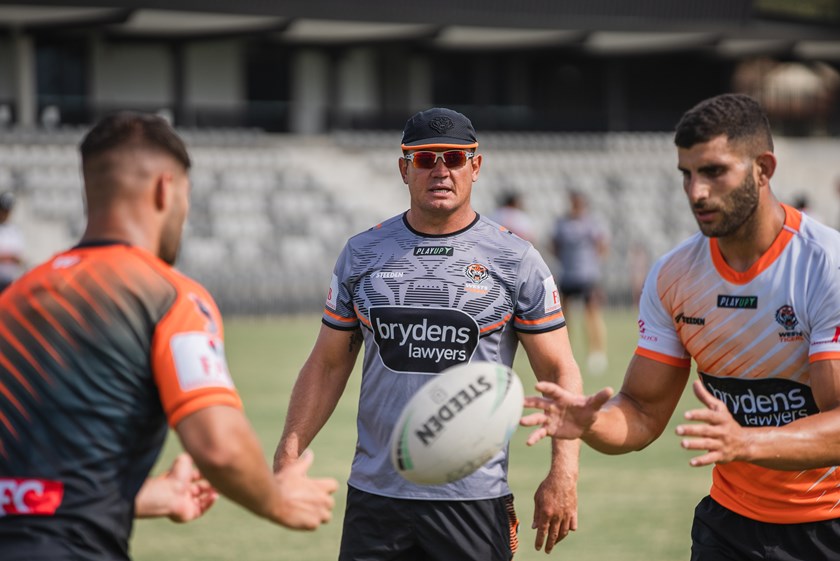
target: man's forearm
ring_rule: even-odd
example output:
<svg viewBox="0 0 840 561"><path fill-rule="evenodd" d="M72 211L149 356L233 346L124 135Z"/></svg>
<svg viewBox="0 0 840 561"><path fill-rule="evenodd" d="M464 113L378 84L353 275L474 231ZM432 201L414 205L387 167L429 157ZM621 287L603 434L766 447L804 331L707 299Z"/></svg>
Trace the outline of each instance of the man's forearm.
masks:
<svg viewBox="0 0 840 561"><path fill-rule="evenodd" d="M316 366L307 364L301 372L291 394L284 430L274 456L274 472L278 471L286 461L297 458L309 445L331 416L345 388L347 375Z"/></svg>
<svg viewBox="0 0 840 561"><path fill-rule="evenodd" d="M797 420L781 427L743 428L745 443L742 456L734 459L741 461L746 461L772 469L793 471L840 465L840 410L836 409Z"/></svg>
<svg viewBox="0 0 840 561"><path fill-rule="evenodd" d="M649 418L625 395L620 393L614 397L599 411L595 420L589 430L585 431L581 438L587 445L600 452L612 455L622 454L643 449L655 440L661 433L654 419Z"/></svg>
<svg viewBox="0 0 840 561"><path fill-rule="evenodd" d="M203 475L219 492L257 515L274 520L277 516L272 510L276 504L276 490L271 472L266 464L262 449L256 435L240 410L224 407L211 407L192 414L179 423L176 430L186 451L190 454Z"/></svg>
<svg viewBox="0 0 840 561"><path fill-rule="evenodd" d="M572 440L552 439L551 450L551 457L550 476L557 478L559 481L570 484L576 484L578 479L579 469L580 440Z"/></svg>

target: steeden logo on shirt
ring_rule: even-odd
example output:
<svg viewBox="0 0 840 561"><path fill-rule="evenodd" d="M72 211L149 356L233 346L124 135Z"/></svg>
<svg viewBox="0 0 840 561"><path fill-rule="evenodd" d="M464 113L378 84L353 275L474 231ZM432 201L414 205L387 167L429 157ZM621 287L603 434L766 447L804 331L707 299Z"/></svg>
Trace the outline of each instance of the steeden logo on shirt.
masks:
<svg viewBox="0 0 840 561"><path fill-rule="evenodd" d="M371 274L371 278L382 279L391 279L402 278L405 273L400 271L376 271Z"/></svg>
<svg viewBox="0 0 840 561"><path fill-rule="evenodd" d="M681 323L688 325L704 326L706 320L702 317L694 317L686 316L681 312L674 317L674 322L678 324Z"/></svg>

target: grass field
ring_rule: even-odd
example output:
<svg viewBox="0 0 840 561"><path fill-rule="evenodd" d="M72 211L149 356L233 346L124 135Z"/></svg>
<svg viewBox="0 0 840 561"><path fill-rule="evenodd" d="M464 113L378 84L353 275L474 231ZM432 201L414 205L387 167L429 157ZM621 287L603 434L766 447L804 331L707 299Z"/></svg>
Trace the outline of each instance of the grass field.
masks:
<svg viewBox="0 0 840 561"><path fill-rule="evenodd" d="M692 395L684 395L669 429L645 451L621 456L605 456L583 447L579 488L579 530L557 546L549 557L579 561L682 561L688 559L690 526L694 505L708 491L711 470L688 467L689 454L681 449L673 430L684 410L696 406ZM336 477L340 483L334 520L314 533L297 533L273 526L222 498L204 518L186 525L177 525L165 520L143 520L136 522L131 551L136 561L329 561L337 558L347 479L355 443L355 416L360 375L358 367L330 422L311 445L316 457L311 475ZM245 403L246 412L262 440L267 462L272 455L284 421L284 414L294 380L315 339L320 319L314 316L265 319L230 318L226 322L226 349L232 373ZM519 561L546 559L545 553L534 551L532 530L533 492L546 473L549 455L547 441L531 449L525 446L526 429L519 429L511 443L510 483L516 497L516 508L521 519ZM585 389L588 394L608 384L618 389L636 340L636 318L634 310L612 310L607 314L610 368L608 373L596 377L587 374L579 331L571 329L573 346L583 369ZM531 394L534 378L521 351L514 366ZM172 434L157 467L167 466L181 446Z"/></svg>

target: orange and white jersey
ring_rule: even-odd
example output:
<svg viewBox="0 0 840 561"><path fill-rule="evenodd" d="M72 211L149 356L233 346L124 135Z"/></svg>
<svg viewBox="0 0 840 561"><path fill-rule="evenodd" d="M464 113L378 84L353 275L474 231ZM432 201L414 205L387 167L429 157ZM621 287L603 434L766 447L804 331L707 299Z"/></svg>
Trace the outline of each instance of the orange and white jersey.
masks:
<svg viewBox="0 0 840 561"><path fill-rule="evenodd" d="M812 361L840 359L840 234L784 204L785 225L774 243L747 272L736 272L725 263L715 239L696 234L659 260L648 275L640 303L638 354L671 365L689 367L693 357L701 380L711 393L724 402L741 426L781 426L819 411L810 387L809 366ZM790 524L840 518L840 474L836 466L802 471L773 470L743 462L715 465L710 496L727 508L749 518L765 522Z"/></svg>

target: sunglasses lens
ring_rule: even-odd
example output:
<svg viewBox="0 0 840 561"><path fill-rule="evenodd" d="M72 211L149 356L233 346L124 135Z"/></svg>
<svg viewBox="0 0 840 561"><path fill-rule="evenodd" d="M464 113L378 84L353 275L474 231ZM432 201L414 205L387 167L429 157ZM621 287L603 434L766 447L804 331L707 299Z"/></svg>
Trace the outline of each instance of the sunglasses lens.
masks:
<svg viewBox="0 0 840 561"><path fill-rule="evenodd" d="M415 168L420 169L431 169L435 167L438 157L438 153L422 151L423 152L417 152L412 155L412 161ZM456 169L465 165L467 160L467 155L465 151L458 150L442 152L441 156L446 167L452 169Z"/></svg>
<svg viewBox="0 0 840 561"><path fill-rule="evenodd" d="M413 154L413 164L415 168L422 169L431 169L435 166L437 158L437 154L433 152L417 152Z"/></svg>
<svg viewBox="0 0 840 561"><path fill-rule="evenodd" d="M467 157L465 151L458 151L448 151L443 153L443 157L445 165L449 168L459 168L466 164Z"/></svg>

